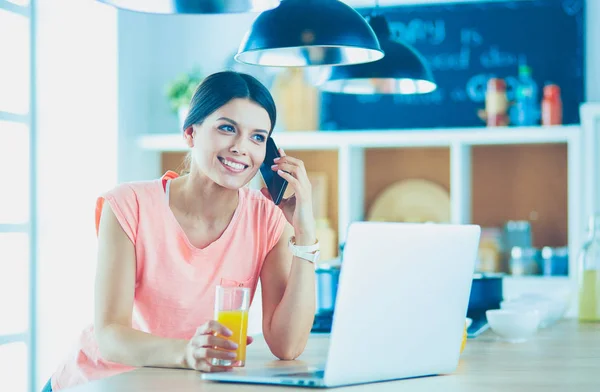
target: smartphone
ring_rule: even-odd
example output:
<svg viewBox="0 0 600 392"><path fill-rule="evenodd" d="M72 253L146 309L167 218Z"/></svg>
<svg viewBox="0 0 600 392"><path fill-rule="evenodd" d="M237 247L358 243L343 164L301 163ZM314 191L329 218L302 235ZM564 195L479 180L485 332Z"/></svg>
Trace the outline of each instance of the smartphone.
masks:
<svg viewBox="0 0 600 392"><path fill-rule="evenodd" d="M268 136L266 147L266 154L265 159L260 168L260 172L272 199L277 206L280 203L287 188L288 182L284 179L275 171L271 167L274 163L274 159L280 157L279 151L272 138Z"/></svg>

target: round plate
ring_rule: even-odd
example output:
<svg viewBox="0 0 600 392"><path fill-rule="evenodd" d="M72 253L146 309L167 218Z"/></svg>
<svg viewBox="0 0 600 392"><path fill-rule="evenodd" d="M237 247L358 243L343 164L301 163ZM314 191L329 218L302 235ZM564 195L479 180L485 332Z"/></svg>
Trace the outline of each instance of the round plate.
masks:
<svg viewBox="0 0 600 392"><path fill-rule="evenodd" d="M419 179L410 179L397 182L385 189L376 199L370 209L367 220L372 221L404 222L421 223L427 222L442 223L450 222L450 196L448 192L445 188L431 181Z"/></svg>

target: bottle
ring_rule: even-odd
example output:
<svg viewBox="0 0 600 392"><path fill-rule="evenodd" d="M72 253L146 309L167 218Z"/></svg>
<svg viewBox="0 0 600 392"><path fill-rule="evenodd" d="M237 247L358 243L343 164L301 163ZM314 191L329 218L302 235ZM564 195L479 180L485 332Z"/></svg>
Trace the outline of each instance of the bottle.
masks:
<svg viewBox="0 0 600 392"><path fill-rule="evenodd" d="M515 101L511 111L511 123L520 126L530 126L537 125L539 120L539 115L538 88L536 83L532 76L532 72L530 67L526 65L519 65L519 83L515 93Z"/></svg>
<svg viewBox="0 0 600 392"><path fill-rule="evenodd" d="M507 113L508 103L506 93L506 83L503 79L495 78L491 78L488 80L485 98L485 110L479 112L479 117L486 122L487 127L507 126L509 121Z"/></svg>
<svg viewBox="0 0 600 392"><path fill-rule="evenodd" d="M562 113L563 115L562 101L560 95L560 87L554 84L549 84L544 87L542 105L542 125L546 126L562 124Z"/></svg>
<svg viewBox="0 0 600 392"><path fill-rule="evenodd" d="M588 237L583 246L579 260L580 273L579 284L579 303L578 316L580 321L587 322L600 322L600 213L591 216L589 223Z"/></svg>

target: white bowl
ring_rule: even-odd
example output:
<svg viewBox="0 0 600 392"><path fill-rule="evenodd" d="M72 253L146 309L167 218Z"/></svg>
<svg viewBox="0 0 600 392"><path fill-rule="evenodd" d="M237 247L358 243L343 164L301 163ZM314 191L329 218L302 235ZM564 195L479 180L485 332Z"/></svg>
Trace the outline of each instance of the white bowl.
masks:
<svg viewBox="0 0 600 392"><path fill-rule="evenodd" d="M513 343L524 342L534 335L538 329L540 322L540 314L537 310L525 309L496 309L486 311L487 320L491 329L505 340Z"/></svg>
<svg viewBox="0 0 600 392"><path fill-rule="evenodd" d="M521 299L502 301L500 304L501 309L510 310L515 310L526 311L530 310L539 311L540 323L539 327L544 328L551 324L552 320L551 307L551 303L548 301L537 300Z"/></svg>
<svg viewBox="0 0 600 392"><path fill-rule="evenodd" d="M549 308L547 318L546 320L548 325L552 324L561 319L566 311L569 303L569 297L566 293L562 293L544 294L545 295L530 293L532 294L525 294L518 298L521 300L531 301L534 302L539 301L547 303Z"/></svg>
<svg viewBox="0 0 600 392"><path fill-rule="evenodd" d="M549 326L561 319L566 311L569 302L566 295L557 295L524 294L518 297L508 300L502 301L500 306L504 309L512 309L516 308L521 309L534 309L540 311L540 328L544 328Z"/></svg>

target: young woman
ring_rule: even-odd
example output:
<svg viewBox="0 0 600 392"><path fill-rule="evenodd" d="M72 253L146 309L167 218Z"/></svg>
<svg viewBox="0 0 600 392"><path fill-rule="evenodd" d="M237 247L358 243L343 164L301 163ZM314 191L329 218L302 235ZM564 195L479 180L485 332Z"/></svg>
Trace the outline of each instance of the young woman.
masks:
<svg viewBox="0 0 600 392"><path fill-rule="evenodd" d="M232 349L230 341L217 337L214 333L227 334L227 330L213 319L215 289L220 283L249 287L253 296L259 278L262 287L263 335L272 353L280 359L292 360L302 353L310 333L315 311L315 273L308 252L294 257L290 248L317 244L311 196L311 186L301 160L283 154L271 169L288 181L295 195L276 206L264 188L261 193L245 187L256 174L265 157L267 140L275 126L276 110L272 97L266 88L252 76L233 72L220 72L207 77L195 91L183 132L185 140L190 149L188 174L180 176L170 171L158 180L123 183L98 199L96 219L99 246L95 290L95 319L93 325L84 330L72 355L55 371L45 390L54 391L143 366L193 369L204 372L222 371L228 368L211 366L211 358L229 359L226 349Z"/></svg>

